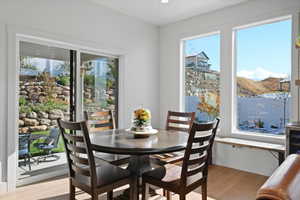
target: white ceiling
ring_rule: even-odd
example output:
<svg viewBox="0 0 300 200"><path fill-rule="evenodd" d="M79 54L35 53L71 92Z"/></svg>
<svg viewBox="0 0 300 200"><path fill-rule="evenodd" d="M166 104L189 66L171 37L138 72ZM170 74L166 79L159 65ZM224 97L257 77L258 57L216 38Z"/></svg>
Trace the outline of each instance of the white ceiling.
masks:
<svg viewBox="0 0 300 200"><path fill-rule="evenodd" d="M249 0L169 0L169 4L163 4L159 2L162 0L92 0L92 1L118 11L122 13L127 15L136 17L156 25L163 25L174 22L194 16L205 13L237 4Z"/></svg>

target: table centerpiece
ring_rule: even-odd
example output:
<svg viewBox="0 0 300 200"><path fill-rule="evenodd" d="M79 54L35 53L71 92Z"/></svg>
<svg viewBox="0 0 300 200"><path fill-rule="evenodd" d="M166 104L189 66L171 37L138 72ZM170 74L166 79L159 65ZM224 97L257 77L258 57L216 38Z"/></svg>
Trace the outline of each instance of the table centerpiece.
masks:
<svg viewBox="0 0 300 200"><path fill-rule="evenodd" d="M158 132L157 130L152 128L151 123L151 113L149 109L144 108L141 108L134 110L132 118L132 125L130 129L128 129L132 132L137 136L137 135L144 136L148 136L154 134L155 134Z"/></svg>

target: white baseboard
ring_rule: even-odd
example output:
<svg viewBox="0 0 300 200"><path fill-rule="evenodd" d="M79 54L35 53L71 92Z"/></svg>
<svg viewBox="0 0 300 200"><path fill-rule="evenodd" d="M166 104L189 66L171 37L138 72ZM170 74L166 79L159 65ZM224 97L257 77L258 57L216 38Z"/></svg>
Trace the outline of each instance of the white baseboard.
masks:
<svg viewBox="0 0 300 200"><path fill-rule="evenodd" d="M0 195L6 193L7 191L7 182L0 182Z"/></svg>

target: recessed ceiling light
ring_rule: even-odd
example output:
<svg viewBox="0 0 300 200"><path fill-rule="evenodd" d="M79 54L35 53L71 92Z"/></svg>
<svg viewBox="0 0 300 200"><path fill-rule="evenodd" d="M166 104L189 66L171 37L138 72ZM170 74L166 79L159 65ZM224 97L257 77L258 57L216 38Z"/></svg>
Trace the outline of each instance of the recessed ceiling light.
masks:
<svg viewBox="0 0 300 200"><path fill-rule="evenodd" d="M161 0L161 3L165 4L169 3L169 0Z"/></svg>

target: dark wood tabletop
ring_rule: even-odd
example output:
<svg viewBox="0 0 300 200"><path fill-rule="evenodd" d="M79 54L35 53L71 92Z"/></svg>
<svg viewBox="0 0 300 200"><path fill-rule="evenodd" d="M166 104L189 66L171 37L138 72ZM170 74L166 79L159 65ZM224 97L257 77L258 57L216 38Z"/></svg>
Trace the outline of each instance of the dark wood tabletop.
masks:
<svg viewBox="0 0 300 200"><path fill-rule="evenodd" d="M93 149L97 151L108 153L116 154L135 155L145 155L156 154L167 153L184 150L186 146L188 138L188 134L184 132L162 130L158 130L158 133L147 138L135 138L133 133L129 132L124 129L119 129L117 130L112 130L97 132L90 133L91 144L93 145Z"/></svg>

